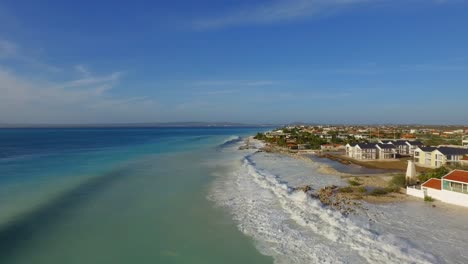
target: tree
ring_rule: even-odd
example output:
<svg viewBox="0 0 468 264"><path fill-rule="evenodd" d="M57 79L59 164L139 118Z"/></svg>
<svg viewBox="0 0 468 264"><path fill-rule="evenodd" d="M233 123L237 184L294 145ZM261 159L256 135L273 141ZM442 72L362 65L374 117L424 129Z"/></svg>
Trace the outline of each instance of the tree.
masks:
<svg viewBox="0 0 468 264"><path fill-rule="evenodd" d="M418 176L418 179L422 182L424 182L432 178L436 178L440 179L443 176L449 173L450 171L448 168L444 167L440 167L428 172L424 173Z"/></svg>

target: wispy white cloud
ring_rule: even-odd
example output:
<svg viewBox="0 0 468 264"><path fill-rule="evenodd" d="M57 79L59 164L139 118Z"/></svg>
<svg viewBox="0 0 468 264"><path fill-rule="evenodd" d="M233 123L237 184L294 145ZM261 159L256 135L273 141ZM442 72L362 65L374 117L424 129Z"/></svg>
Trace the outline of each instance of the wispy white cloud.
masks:
<svg viewBox="0 0 468 264"><path fill-rule="evenodd" d="M101 86L106 84L110 84L112 85L117 83L122 75L122 73L120 72L115 72L108 75L94 77L96 76L91 76L91 74L83 78L69 81L58 84L58 87L65 88L81 87L86 86L94 85L95 86Z"/></svg>
<svg viewBox="0 0 468 264"><path fill-rule="evenodd" d="M312 72L312 73L338 75L369 75L386 74L398 72L455 72L453 73L468 71L468 66L462 59L456 59L452 60L417 63L409 63L398 65L391 65L372 63L358 64L336 68L325 68L318 66L308 70Z"/></svg>
<svg viewBox="0 0 468 264"><path fill-rule="evenodd" d="M268 80L202 80L200 81L194 81L190 83L191 85L196 86L236 86L240 87L251 86L266 86L273 85L279 83L278 81Z"/></svg>
<svg viewBox="0 0 468 264"><path fill-rule="evenodd" d="M294 20L318 16L334 12L340 9L349 7L366 2L374 2L380 0L274 0L269 3L253 6L248 6L236 10L218 17L214 17L195 20L192 24L195 29L203 30L206 29L214 29L232 26L256 24L266 24Z"/></svg>
<svg viewBox="0 0 468 264"><path fill-rule="evenodd" d="M81 74L85 77L90 77L91 75L91 74L87 67L81 64L75 66L75 70Z"/></svg>
<svg viewBox="0 0 468 264"><path fill-rule="evenodd" d="M375 0L272 0L262 4L253 4L229 11L219 16L208 17L197 19L191 22L192 27L197 30L202 30L217 29L226 27L246 25L256 25L278 23L316 17L333 14L347 8L349 8L365 4L385 3L396 3L403 4L412 3L436 4L463 3L467 0Z"/></svg>
<svg viewBox="0 0 468 264"><path fill-rule="evenodd" d="M464 71L468 71L468 66L466 65L454 64L439 64L429 63L425 63L423 64L408 64L402 65L401 64L400 69L404 71L436 71L453 72Z"/></svg>
<svg viewBox="0 0 468 264"><path fill-rule="evenodd" d="M0 39L0 58L7 58L15 56L17 53L17 47L14 43L7 40Z"/></svg>
<svg viewBox="0 0 468 264"><path fill-rule="evenodd" d="M98 76L58 83L54 82L31 80L5 68L0 68L0 123L77 123L84 122L89 123L124 122L128 121L135 122L149 120L154 112L158 109L158 105L148 97L133 97L129 98L113 96L109 91L119 82L121 74L113 73L106 76Z"/></svg>
<svg viewBox="0 0 468 264"><path fill-rule="evenodd" d="M5 39L0 39L0 60L5 59L21 62L21 63L30 67L47 71L52 72L59 72L63 70L58 67L45 63L36 58L29 56L23 51L19 45L12 41Z"/></svg>

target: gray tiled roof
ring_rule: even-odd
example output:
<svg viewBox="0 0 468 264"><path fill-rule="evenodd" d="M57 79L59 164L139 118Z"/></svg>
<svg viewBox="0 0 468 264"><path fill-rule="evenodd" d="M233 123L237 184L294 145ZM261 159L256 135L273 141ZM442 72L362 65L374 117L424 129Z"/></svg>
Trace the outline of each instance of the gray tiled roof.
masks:
<svg viewBox="0 0 468 264"><path fill-rule="evenodd" d="M438 150L445 155L463 155L468 154L468 149L464 148L445 147L439 147Z"/></svg>
<svg viewBox="0 0 468 264"><path fill-rule="evenodd" d="M380 148L385 149L394 149L395 147L395 145L391 144L377 144Z"/></svg>
<svg viewBox="0 0 468 264"><path fill-rule="evenodd" d="M419 148L425 152L431 152L437 149L436 147L421 147Z"/></svg>
<svg viewBox="0 0 468 264"><path fill-rule="evenodd" d="M370 143L358 143L360 144L356 144L362 149L371 149L376 148L376 144Z"/></svg>
<svg viewBox="0 0 468 264"><path fill-rule="evenodd" d="M423 143L419 141L409 141L407 142L414 146L423 146Z"/></svg>

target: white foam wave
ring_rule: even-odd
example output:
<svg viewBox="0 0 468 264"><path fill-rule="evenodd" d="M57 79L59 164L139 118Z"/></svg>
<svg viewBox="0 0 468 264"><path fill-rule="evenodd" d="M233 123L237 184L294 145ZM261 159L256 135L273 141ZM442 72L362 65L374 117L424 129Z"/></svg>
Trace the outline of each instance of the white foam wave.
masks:
<svg viewBox="0 0 468 264"><path fill-rule="evenodd" d="M242 161L239 168L228 177L220 177L213 189L212 198L221 205L229 208L238 224L241 231L254 238L260 251L275 258L276 263L360 263L364 262L375 263L428 263L435 262L435 258L410 245L404 240L388 234L379 234L361 226L337 212L323 207L320 203L301 192L294 192L288 184L267 171L257 169L251 160L251 156L246 156Z"/></svg>
<svg viewBox="0 0 468 264"><path fill-rule="evenodd" d="M223 141L220 145L223 145L239 141L241 140L241 137L236 135L231 135L233 136L230 136Z"/></svg>

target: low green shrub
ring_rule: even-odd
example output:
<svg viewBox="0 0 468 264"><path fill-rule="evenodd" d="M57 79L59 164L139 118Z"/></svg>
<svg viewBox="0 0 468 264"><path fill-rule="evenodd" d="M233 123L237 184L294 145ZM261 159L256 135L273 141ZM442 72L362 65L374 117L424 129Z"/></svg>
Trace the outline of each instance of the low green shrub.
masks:
<svg viewBox="0 0 468 264"><path fill-rule="evenodd" d="M352 193L353 191L353 189L352 188L348 186L349 187L343 187L339 189L339 192L344 193Z"/></svg>
<svg viewBox="0 0 468 264"><path fill-rule="evenodd" d="M372 190L370 194L375 196L379 196L384 195L389 193L390 192L386 189L388 188L377 188L373 190Z"/></svg>
<svg viewBox="0 0 468 264"><path fill-rule="evenodd" d="M432 202L435 200L433 198L429 196L425 196L424 199L424 201L428 202Z"/></svg>
<svg viewBox="0 0 468 264"><path fill-rule="evenodd" d="M367 191L368 190L364 187L362 186L357 188L358 192L362 193L366 193Z"/></svg>
<svg viewBox="0 0 468 264"><path fill-rule="evenodd" d="M396 186L404 188L405 186L406 188L406 176L403 174L396 174L398 175L394 175L391 180L390 183Z"/></svg>
<svg viewBox="0 0 468 264"><path fill-rule="evenodd" d="M352 186L359 186L362 184L358 182L359 181L353 180L349 180L348 183Z"/></svg>
<svg viewBox="0 0 468 264"><path fill-rule="evenodd" d="M395 185L391 185L385 188L385 189L388 193L393 192L398 192L400 191L400 187Z"/></svg>

